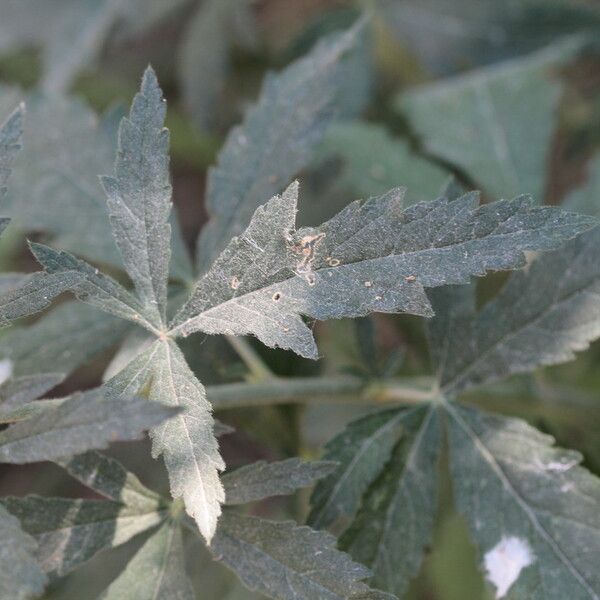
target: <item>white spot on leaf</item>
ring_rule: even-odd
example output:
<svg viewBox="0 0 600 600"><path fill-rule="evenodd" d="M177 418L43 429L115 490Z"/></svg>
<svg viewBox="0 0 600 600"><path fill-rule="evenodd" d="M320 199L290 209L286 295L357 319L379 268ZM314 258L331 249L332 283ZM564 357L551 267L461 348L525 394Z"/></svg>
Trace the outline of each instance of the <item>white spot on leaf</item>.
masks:
<svg viewBox="0 0 600 600"><path fill-rule="evenodd" d="M518 578L522 570L536 561L528 541L514 536L502 537L497 545L485 554L484 561L487 579L496 587L496 599L498 600L504 597L514 583Z"/></svg>
<svg viewBox="0 0 600 600"><path fill-rule="evenodd" d="M12 376L13 370L13 361L9 359L0 360L0 384L4 383L7 380Z"/></svg>

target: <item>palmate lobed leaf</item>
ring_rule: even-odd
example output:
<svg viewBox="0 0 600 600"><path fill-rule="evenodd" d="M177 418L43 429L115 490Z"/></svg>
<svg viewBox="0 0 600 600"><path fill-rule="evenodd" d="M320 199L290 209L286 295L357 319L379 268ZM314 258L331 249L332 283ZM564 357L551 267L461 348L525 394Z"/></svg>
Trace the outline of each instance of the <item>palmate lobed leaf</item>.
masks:
<svg viewBox="0 0 600 600"><path fill-rule="evenodd" d="M482 275L488 270L510 269L524 265L524 250L550 250L594 225L594 219L545 207L534 207L526 196L478 206L478 195L473 193L453 201L443 198L403 208L403 190L398 188L364 203L354 202L320 227L294 230L298 187L295 182L280 196L275 197L257 210L249 226L241 236L233 239L207 274L200 279L191 297L170 324L172 335L187 335L195 331L257 336L264 344L293 350L302 356L317 358L317 351L311 331L302 320L301 315L322 319L362 316L371 312L407 312L431 317L432 310L423 288L467 282L472 275Z"/></svg>

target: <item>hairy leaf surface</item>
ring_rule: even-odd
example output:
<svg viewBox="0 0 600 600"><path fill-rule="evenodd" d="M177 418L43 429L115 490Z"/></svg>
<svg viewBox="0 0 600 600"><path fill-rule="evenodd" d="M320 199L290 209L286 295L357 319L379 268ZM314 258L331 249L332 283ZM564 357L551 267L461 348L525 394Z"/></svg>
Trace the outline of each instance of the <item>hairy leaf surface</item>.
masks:
<svg viewBox="0 0 600 600"><path fill-rule="evenodd" d="M225 490L225 504L236 505L256 501L273 496L290 494L300 488L309 486L315 481L327 475L336 467L336 463L331 461L324 461L304 462L297 458L292 458L282 461L270 463L259 461L224 474L222 478L222 483Z"/></svg>
<svg viewBox="0 0 600 600"><path fill-rule="evenodd" d="M41 374L10 378L0 386L0 417L8 412L28 403L38 398L59 384L64 378L63 374L49 373L47 374Z"/></svg>
<svg viewBox="0 0 600 600"><path fill-rule="evenodd" d="M335 549L335 538L328 533L315 531L306 526L300 527L291 522L275 522L228 512L221 517L218 530L211 546L212 552L239 576L246 586L271 598L283 600L313 600L317 598L324 600L352 599L357 600L391 600L392 596L369 589L362 581L371 574L366 567L354 562L345 554Z"/></svg>
<svg viewBox="0 0 600 600"><path fill-rule="evenodd" d="M600 529L597 510L600 499L600 480L578 465L582 457L576 452L562 450L553 446L553 438L539 432L520 420L483 413L475 409L453 405L448 407L450 456L456 506L468 521L473 538L479 549L488 578L496 592L496 597L560 600L567 597L574 600L600 597L600 578L597 567L597 558L600 551Z"/></svg>
<svg viewBox="0 0 600 600"><path fill-rule="evenodd" d="M452 201L442 198L403 209L403 189L396 189L363 203L355 202L319 227L294 231L298 185L293 183L281 197L277 196L257 210L249 226L241 236L233 239L207 274L200 279L191 297L171 323L172 334L187 335L195 331L241 335L254 334L265 344L293 350L302 356L316 358L317 352L312 334L300 315L322 320L334 318L362 316L371 312L402 312L431 316L432 310L423 288L468 282L471 275L482 275L488 270L510 269L524 265L524 250L551 249L595 224L594 219L545 207L534 207L526 196L478 206L478 195L473 193Z"/></svg>

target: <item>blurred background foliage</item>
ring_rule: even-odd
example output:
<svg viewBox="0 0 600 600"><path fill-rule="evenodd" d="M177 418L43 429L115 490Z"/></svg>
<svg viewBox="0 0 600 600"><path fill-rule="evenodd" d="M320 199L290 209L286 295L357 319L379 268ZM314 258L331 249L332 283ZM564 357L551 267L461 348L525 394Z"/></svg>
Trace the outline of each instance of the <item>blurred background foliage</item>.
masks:
<svg viewBox="0 0 600 600"><path fill-rule="evenodd" d="M318 223L352 200L378 194L396 185L407 185L409 202L433 198L450 175L488 200L530 192L538 202L559 203L565 199L592 212L600 212L600 54L600 7L594 0L93 0L0 0L0 116L22 92L39 133L49 123L35 105L42 95L68 94L70 103L79 103L83 122L94 112L105 116L103 123L113 123L135 93L144 66L153 63L169 104L167 124L171 131L174 200L185 240L191 247L206 217L203 201L206 174L227 134L256 99L267 71L279 70L308 51L323 35L350 26L364 10L371 15L362 45L348 60L345 87L336 101L336 118L300 178L302 190L301 222ZM492 410L520 416L557 438L560 445L582 451L588 468L600 475L600 344L596 343L575 361L470 393L469 401ZM408 316L376 315L363 319L315 324L322 359L315 363L250 342L274 374L295 376L348 372L376 380L388 376L427 377L429 366L422 321ZM368 409L350 397L342 402L235 409L217 415L238 430L221 441L228 466L297 455L312 458L344 424ZM488 598L464 524L451 508L449 482L444 486L435 542L408 596L414 599L448 600ZM196 336L182 345L204 384L238 381L251 376L225 339ZM34 268L25 249L23 232L38 237L46 229L59 239L70 218L57 199L56 223L37 228L34 202L56 200L45 196L28 204L1 240L0 265L5 272ZM0 468L0 494L91 495L65 478L60 469L45 465ZM120 564L144 541L137 538L113 552L100 555L50 590L48 598L78 598L82 580L91 599L117 574ZM198 541L190 540L190 572L203 591L203 598L230 600L255 597L206 556ZM101 330L100 352L90 349L90 360L75 370L55 395L96 385L115 352L108 330ZM165 475L143 444L118 444L111 452L157 489L167 490ZM305 517L308 492L291 499L268 500L255 508L262 515ZM115 141L95 133L77 140L91 169L107 153L110 166ZM499 273L480 282L478 292L481 303L493 296L505 278ZM76 130L69 112L56 149L75 143ZM25 346L20 353L34 363L44 359ZM15 333L0 345L19 346Z"/></svg>

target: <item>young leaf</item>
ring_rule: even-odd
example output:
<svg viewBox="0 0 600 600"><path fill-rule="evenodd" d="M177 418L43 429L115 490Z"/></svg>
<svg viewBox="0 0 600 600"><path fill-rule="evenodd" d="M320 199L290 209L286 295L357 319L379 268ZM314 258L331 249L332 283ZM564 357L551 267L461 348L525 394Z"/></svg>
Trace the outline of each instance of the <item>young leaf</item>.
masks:
<svg viewBox="0 0 600 600"><path fill-rule="evenodd" d="M171 234L169 215L171 208L171 187L169 179L169 131L163 127L166 108L154 71L149 67L144 74L140 91L134 98L129 117L122 120L119 132L119 145L115 167L115 177L104 177L102 181L107 194L109 214L114 236L126 269L134 283L137 294L146 309L152 316L152 323L158 326L165 318Z"/></svg>
<svg viewBox="0 0 600 600"><path fill-rule="evenodd" d="M158 505L153 507L130 507L119 502L82 499L40 497L31 495L20 498L8 497L0 498L0 502L8 511L19 519L24 530L36 540L37 544L34 554L44 571L53 579L64 575L89 559L102 550L123 544L134 536L160 523L165 516Z"/></svg>
<svg viewBox="0 0 600 600"><path fill-rule="evenodd" d="M342 161L342 169L336 180L336 186L359 197L367 197L383 194L391 188L401 185L407 187L406 202L410 204L436 196L448 175L447 171L433 163L415 154L405 140L394 138L381 126L363 122L352 122L334 123L328 130L314 160L315 166L332 156Z"/></svg>
<svg viewBox="0 0 600 600"><path fill-rule="evenodd" d="M551 249L595 224L594 219L545 207L533 207L529 198L521 197L478 206L478 194L468 194L452 202L444 198L414 205L403 210L403 189L397 189L363 203L355 202L319 227L294 231L298 184L292 184L281 197L277 196L257 210L247 230L239 238L234 238L207 274L200 279L191 297L176 316L170 326L173 335L187 335L195 331L257 336L264 344L293 350L304 357L316 358L317 352L312 334L300 315L321 319L362 316L371 312L403 312L431 316L431 308L423 288L468 282L471 275L482 275L488 270L510 269L524 265L524 250Z"/></svg>
<svg viewBox="0 0 600 600"><path fill-rule="evenodd" d="M553 439L537 431L521 420L487 414L472 408L447 405L450 456L456 506L468 521L473 538L479 549L488 580L496 592L496 598L502 597L553 600L598 598L600 591L600 577L597 567L597 558L600 552L600 529L598 521L598 504L600 500L600 480L578 465L582 457L578 453L553 447Z"/></svg>
<svg viewBox="0 0 600 600"><path fill-rule="evenodd" d="M369 567L373 573L372 584L402 597L406 591L411 580L418 572L427 546L431 541L437 506L437 466L440 449L440 420L435 407L420 407L401 413L403 434L393 451L388 465L377 470L378 479L371 485L355 520L340 540L340 546L356 560Z"/></svg>
<svg viewBox="0 0 600 600"><path fill-rule="evenodd" d="M201 274L206 271L233 237L243 232L257 208L286 185L290 179L308 164L332 117L334 97L344 82L343 62L355 46L363 26L361 22L342 34L336 34L323 40L306 56L293 63L280 73L266 78L257 104L249 110L243 123L231 131L219 155L217 165L209 171L206 196L206 205L211 218L202 231L198 241L197 260Z"/></svg>
<svg viewBox="0 0 600 600"><path fill-rule="evenodd" d="M19 464L53 459L79 453L89 449L106 447L112 441L138 438L141 432L177 414L178 410L156 403L152 403L140 397L120 398L106 398L100 390L93 390L77 394L53 409L14 425L0 432L0 462Z"/></svg>
<svg viewBox="0 0 600 600"><path fill-rule="evenodd" d="M275 522L228 512L221 517L211 549L215 556L233 570L248 588L279 600L313 600L317 598L324 600L391 600L393 596L370 589L361 581L371 575L367 568L354 562L345 554L335 549L335 538L328 533L297 526L292 522Z"/></svg>
<svg viewBox="0 0 600 600"><path fill-rule="evenodd" d="M0 538L2 542L0 546L0 570L3 574L0 578L0 597L13 600L29 600L38 597L43 592L47 579L33 555L36 545L35 541L21 529L19 521L0 505Z"/></svg>
<svg viewBox="0 0 600 600"><path fill-rule="evenodd" d="M523 193L530 194L541 204L546 183L546 168L547 156L556 121L555 116L561 92L561 85L554 71L573 57L582 45L580 39L558 44L525 58L486 68L428 86L401 96L397 105L406 115L429 153L461 168L492 197L511 197Z"/></svg>
<svg viewBox="0 0 600 600"><path fill-rule="evenodd" d="M144 598L155 600L194 600L196 596L185 571L185 558L181 528L177 523L166 522L145 543L128 564L125 569L101 596L99 600L136 600Z"/></svg>
<svg viewBox="0 0 600 600"><path fill-rule="evenodd" d="M238 505L256 501L273 496L291 494L297 489L311 485L314 481L328 475L338 464L331 461L302 462L299 458L291 458L283 461L270 463L259 461L224 474L221 479L225 492L225 505Z"/></svg>
<svg viewBox="0 0 600 600"><path fill-rule="evenodd" d="M59 251L38 243L30 243L31 250L37 260L44 268L48 277L71 277L73 280L69 287L80 300L88 303L110 314L129 320L154 332L160 323L160 319L156 317L155 311L149 308L148 304L142 305L133 294L129 292L118 282L87 263L64 251Z"/></svg>
<svg viewBox="0 0 600 600"><path fill-rule="evenodd" d="M363 495L388 462L394 447L404 433L402 422L407 417L404 411L394 409L374 413L349 424L346 430L337 436L327 444L325 453L323 458L329 461L336 461L339 465L332 474L317 483L311 498L311 511L308 518L308 524L319 529L329 527L341 517L353 517L360 504Z"/></svg>
<svg viewBox="0 0 600 600"><path fill-rule="evenodd" d="M583 350L600 335L600 304L597 297L600 292L600 266L597 258L600 245L600 228L597 227L572 241L559 250L539 256L527 270L514 273L497 296L476 315L462 323L461 332L450 336L444 341L446 359L440 372L440 386L448 393L455 394L476 385L496 380L517 373L528 372L540 366L554 364L571 360L575 351Z"/></svg>
<svg viewBox="0 0 600 600"><path fill-rule="evenodd" d="M171 406L184 408L185 412L181 413L175 418L156 427L151 431L153 457L163 455L168 472L173 498L183 497L187 511L195 520L203 536L210 543L221 511L220 504L224 499L224 492L217 472L226 468L219 452L213 429L214 425L210 404L206 399L204 388L189 368L181 351L173 341L156 341L154 345L155 358L152 364L151 399Z"/></svg>

